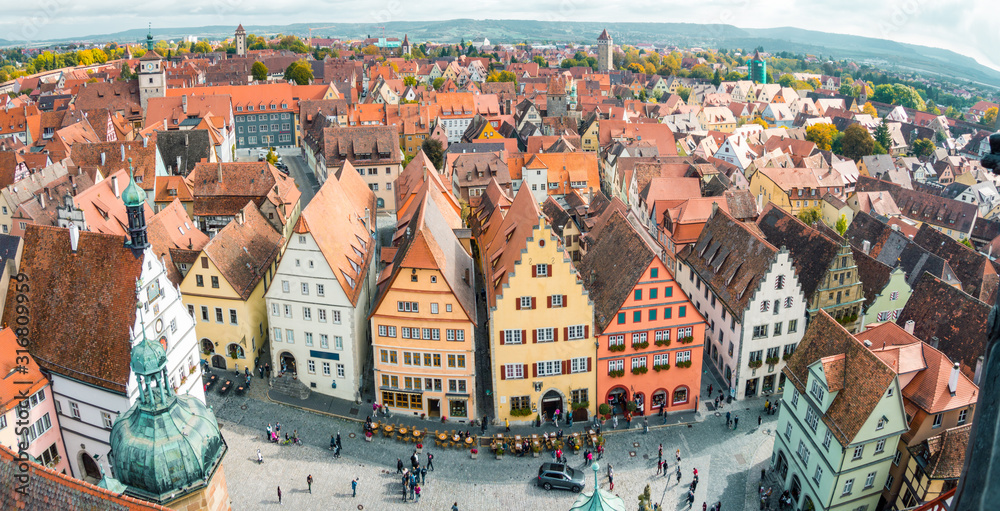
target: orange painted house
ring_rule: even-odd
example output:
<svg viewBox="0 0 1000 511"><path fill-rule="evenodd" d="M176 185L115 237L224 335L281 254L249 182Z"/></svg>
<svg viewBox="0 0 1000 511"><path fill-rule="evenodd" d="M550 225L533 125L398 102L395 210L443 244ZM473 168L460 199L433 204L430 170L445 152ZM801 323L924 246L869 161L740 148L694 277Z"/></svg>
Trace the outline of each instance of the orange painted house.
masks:
<svg viewBox="0 0 1000 511"><path fill-rule="evenodd" d="M654 251L655 241L643 237L619 211L611 211L603 225L598 225L588 234L590 245L580 264L580 273L594 305L595 329L598 344L596 373L598 403L609 403L616 414L624 413L626 401L636 401L636 415L656 414L662 405L666 413L696 409L700 386L705 329L705 321L675 281L673 275Z"/></svg>

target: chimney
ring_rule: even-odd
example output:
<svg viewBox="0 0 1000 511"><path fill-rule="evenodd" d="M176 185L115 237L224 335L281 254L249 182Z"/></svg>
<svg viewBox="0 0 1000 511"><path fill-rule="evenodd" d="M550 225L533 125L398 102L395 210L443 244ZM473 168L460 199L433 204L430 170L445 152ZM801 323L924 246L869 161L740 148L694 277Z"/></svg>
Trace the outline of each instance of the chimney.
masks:
<svg viewBox="0 0 1000 511"><path fill-rule="evenodd" d="M914 329L915 323L913 320L909 320L905 323L904 328L904 330L911 335L914 335Z"/></svg>
<svg viewBox="0 0 1000 511"><path fill-rule="evenodd" d="M145 149L148 145L148 137L143 137L142 142L143 140L143 146Z"/></svg>
<svg viewBox="0 0 1000 511"><path fill-rule="evenodd" d="M164 117L163 120L163 130L168 130L169 128L168 121L166 117Z"/></svg>
<svg viewBox="0 0 1000 511"><path fill-rule="evenodd" d="M120 191L117 176L112 176L111 179L113 192L115 197L120 197Z"/></svg>
<svg viewBox="0 0 1000 511"><path fill-rule="evenodd" d="M104 152L102 152L100 156L101 164L102 168L106 163L106 153Z"/></svg>
<svg viewBox="0 0 1000 511"><path fill-rule="evenodd" d="M126 155L124 145L123 143L120 147L121 153L121 161L124 162L126 161Z"/></svg>
<svg viewBox="0 0 1000 511"><path fill-rule="evenodd" d="M960 369L960 362L955 362L952 369L949 379L948 384L949 391L951 396L955 396L957 391L957 387Z"/></svg>
<svg viewBox="0 0 1000 511"><path fill-rule="evenodd" d="M242 225L244 220L243 213L242 209L235 214L235 220L238 225Z"/></svg>
<svg viewBox="0 0 1000 511"><path fill-rule="evenodd" d="M869 254L871 246L871 244L868 240L864 240L862 246L862 252L867 255Z"/></svg>
<svg viewBox="0 0 1000 511"><path fill-rule="evenodd" d="M973 383L978 386L980 383L984 362L984 356L978 357L974 374Z"/></svg>
<svg viewBox="0 0 1000 511"><path fill-rule="evenodd" d="M593 285L596 280L596 272L595 270L591 270L591 271L588 278L588 285Z"/></svg>
<svg viewBox="0 0 1000 511"><path fill-rule="evenodd" d="M470 275L470 271L467 267L464 271L463 280L466 284L471 284Z"/></svg>
<svg viewBox="0 0 1000 511"><path fill-rule="evenodd" d="M217 167L218 177L218 181L221 183L223 179L222 167L221 162L218 162Z"/></svg>
<svg viewBox="0 0 1000 511"><path fill-rule="evenodd" d="M45 198L46 200L45 194L39 194L38 197L38 201L42 209L44 209L46 204L45 203Z"/></svg>
<svg viewBox="0 0 1000 511"><path fill-rule="evenodd" d="M189 134L187 133L185 133L185 147L188 147L189 145Z"/></svg>
<svg viewBox="0 0 1000 511"><path fill-rule="evenodd" d="M182 95L182 111L186 116L188 110L187 105L188 107L187 95L185 94L186 95Z"/></svg>
<svg viewBox="0 0 1000 511"><path fill-rule="evenodd" d="M71 253L76 254L78 249L79 235L79 230L75 222L71 222L69 228L71 248Z"/></svg>

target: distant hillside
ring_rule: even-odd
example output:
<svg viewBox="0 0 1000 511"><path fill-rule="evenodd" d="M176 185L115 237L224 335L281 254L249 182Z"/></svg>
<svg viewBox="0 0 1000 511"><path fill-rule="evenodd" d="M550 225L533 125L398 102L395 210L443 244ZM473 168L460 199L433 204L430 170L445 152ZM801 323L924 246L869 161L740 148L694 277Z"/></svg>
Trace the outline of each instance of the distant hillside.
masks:
<svg viewBox="0 0 1000 511"><path fill-rule="evenodd" d="M386 34L391 37L401 37L407 33L413 42L429 41L454 43L487 37L493 43L536 42L566 42L592 44L602 29L607 28L618 44L650 43L664 45L746 48L762 46L769 52L787 51L820 55L830 58L859 60L874 59L885 61L890 66L936 74L960 80L969 80L992 86L1000 80L1000 72L980 64L973 59L948 50L900 43L882 39L828 33L789 27L765 29L745 29L722 24L562 22L527 20L487 20L455 19L438 21L399 21L385 23ZM333 23L317 22L306 24L244 26L249 33L274 35L279 33L308 36L308 26L334 26L313 32L314 37L356 38L381 36L381 32L368 23ZM178 39L191 35L216 39L231 37L235 26L205 26L201 27L154 29L153 36L157 39ZM146 29L136 29L116 33L51 42L88 41L137 42L145 39ZM0 41L0 45L11 45L16 43Z"/></svg>

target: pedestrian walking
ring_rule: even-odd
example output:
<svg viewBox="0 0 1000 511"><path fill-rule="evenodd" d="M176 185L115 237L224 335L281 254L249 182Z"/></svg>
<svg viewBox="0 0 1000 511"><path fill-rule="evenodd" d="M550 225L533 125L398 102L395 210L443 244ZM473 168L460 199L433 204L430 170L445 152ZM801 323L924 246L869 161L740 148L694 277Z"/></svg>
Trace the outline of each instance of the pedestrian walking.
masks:
<svg viewBox="0 0 1000 511"><path fill-rule="evenodd" d="M731 412L727 411L726 416L726 418L727 428L731 428Z"/></svg>
<svg viewBox="0 0 1000 511"><path fill-rule="evenodd" d="M338 449L341 449L342 448L341 437L339 430L336 436L336 445Z"/></svg>
<svg viewBox="0 0 1000 511"><path fill-rule="evenodd" d="M613 425L613 429L617 429L618 421L617 415L613 415L612 419Z"/></svg>
<svg viewBox="0 0 1000 511"><path fill-rule="evenodd" d="M509 421L506 417L504 420L505 424L505 428L506 432L510 432L510 426Z"/></svg>
<svg viewBox="0 0 1000 511"><path fill-rule="evenodd" d="M678 465L676 469L676 480L678 484L679 484L681 477L681 473L679 465Z"/></svg>
<svg viewBox="0 0 1000 511"><path fill-rule="evenodd" d="M677 449L675 454L677 463L679 464L681 460L681 456L680 451L681 450Z"/></svg>
<svg viewBox="0 0 1000 511"><path fill-rule="evenodd" d="M733 430L736 430L738 426L738 419L739 421L738 414L736 414L734 415L733 426Z"/></svg>
<svg viewBox="0 0 1000 511"><path fill-rule="evenodd" d="M434 457L432 453L428 453L427 460L427 467L426 467L429 471L433 471L434 470L433 463L433 459Z"/></svg>
<svg viewBox="0 0 1000 511"><path fill-rule="evenodd" d="M421 484L424 484L426 479L427 469L426 467L422 467L421 466L420 471Z"/></svg>
<svg viewBox="0 0 1000 511"><path fill-rule="evenodd" d="M713 390L713 386L711 383L708 388L708 395L711 396Z"/></svg>
<svg viewBox="0 0 1000 511"><path fill-rule="evenodd" d="M257 449L257 456L258 464L262 464L263 460L262 455L260 449Z"/></svg>
<svg viewBox="0 0 1000 511"><path fill-rule="evenodd" d="M661 473L663 466L662 460L659 460L657 464L657 470L655 474L658 475Z"/></svg>
<svg viewBox="0 0 1000 511"><path fill-rule="evenodd" d="M694 478L697 478L698 474L698 472L696 468L693 468L693 474Z"/></svg>
<svg viewBox="0 0 1000 511"><path fill-rule="evenodd" d="M277 493L279 505L282 503L282 493L279 485L277 488Z"/></svg>
<svg viewBox="0 0 1000 511"><path fill-rule="evenodd" d="M649 429L648 420L645 416L643 419L643 422L644 434L648 434Z"/></svg>
<svg viewBox="0 0 1000 511"><path fill-rule="evenodd" d="M689 490L687 496L687 500L689 508L693 505L694 497L695 497L694 492L693 490Z"/></svg>
<svg viewBox="0 0 1000 511"><path fill-rule="evenodd" d="M668 463L669 462L665 461L663 463L663 468L662 473L665 478L668 477Z"/></svg>
<svg viewBox="0 0 1000 511"><path fill-rule="evenodd" d="M485 434L487 429L487 423L486 418L485 416L482 420L481 425L481 434Z"/></svg>
<svg viewBox="0 0 1000 511"><path fill-rule="evenodd" d="M414 491L415 495L415 502L419 503L420 498L421 494L421 488L418 484L418 486L416 486Z"/></svg>
<svg viewBox="0 0 1000 511"><path fill-rule="evenodd" d="M452 507L451 510L452 511L459 511L459 509L457 505L457 502L455 502Z"/></svg>
<svg viewBox="0 0 1000 511"><path fill-rule="evenodd" d="M707 503L703 501L702 511L707 511Z"/></svg>
<svg viewBox="0 0 1000 511"><path fill-rule="evenodd" d="M762 423L762 419L760 415L758 417L758 427L761 426Z"/></svg>
<svg viewBox="0 0 1000 511"><path fill-rule="evenodd" d="M658 449L658 458L662 463L663 453L663 448L662 443L660 443Z"/></svg>
<svg viewBox="0 0 1000 511"><path fill-rule="evenodd" d="M631 413L626 413L626 422L627 424L626 429L630 429L631 421L632 421L632 417Z"/></svg>
<svg viewBox="0 0 1000 511"><path fill-rule="evenodd" d="M272 431L272 427L270 423L269 423L266 430L267 432L267 439L270 439L271 437Z"/></svg>
<svg viewBox="0 0 1000 511"><path fill-rule="evenodd" d="M307 481L308 491L311 495L311 486L313 482L313 478L310 473L310 475L307 476Z"/></svg>
<svg viewBox="0 0 1000 511"><path fill-rule="evenodd" d="M614 490L614 476L613 467L610 463L608 466L608 472L607 472L609 483L609 490L612 491Z"/></svg>
<svg viewBox="0 0 1000 511"><path fill-rule="evenodd" d="M404 469L403 463L400 458L397 458L397 474L402 474Z"/></svg>
<svg viewBox="0 0 1000 511"><path fill-rule="evenodd" d="M351 485L352 491L352 498L356 497L356 492L358 484L358 478L354 478L352 481Z"/></svg>

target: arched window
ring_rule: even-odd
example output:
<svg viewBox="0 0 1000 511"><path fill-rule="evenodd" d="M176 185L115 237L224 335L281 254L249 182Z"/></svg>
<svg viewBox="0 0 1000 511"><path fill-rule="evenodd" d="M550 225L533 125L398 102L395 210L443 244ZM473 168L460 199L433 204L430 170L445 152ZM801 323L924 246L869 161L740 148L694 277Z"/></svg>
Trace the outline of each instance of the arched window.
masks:
<svg viewBox="0 0 1000 511"><path fill-rule="evenodd" d="M204 338L201 341L202 353L206 355L213 354L215 352L214 347L214 343L210 339Z"/></svg>
<svg viewBox="0 0 1000 511"><path fill-rule="evenodd" d="M236 359L245 359L244 349L239 345L235 343L231 343L228 347L227 352L229 358Z"/></svg>
<svg viewBox="0 0 1000 511"><path fill-rule="evenodd" d="M385 202L383 198L377 198L377 207L380 208L384 208L385 206Z"/></svg>
<svg viewBox="0 0 1000 511"><path fill-rule="evenodd" d="M677 405L686 404L689 399L689 394L688 387L684 386L680 386L673 391L673 395L672 404Z"/></svg>

